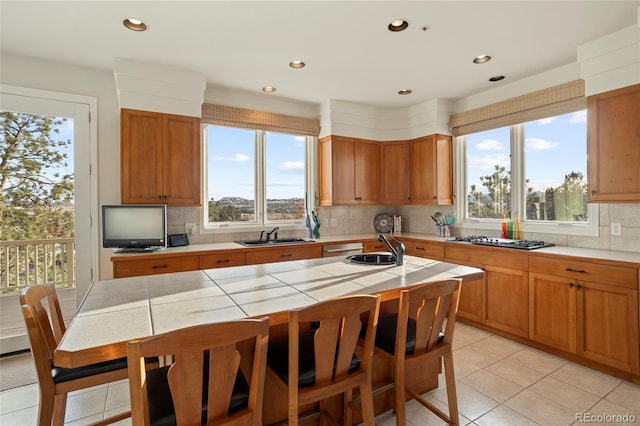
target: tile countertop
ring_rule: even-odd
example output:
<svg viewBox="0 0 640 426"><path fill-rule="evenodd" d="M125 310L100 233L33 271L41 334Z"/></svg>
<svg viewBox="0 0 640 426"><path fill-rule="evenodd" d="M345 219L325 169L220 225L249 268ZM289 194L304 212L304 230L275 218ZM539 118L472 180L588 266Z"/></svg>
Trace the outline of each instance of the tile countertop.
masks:
<svg viewBox="0 0 640 426"><path fill-rule="evenodd" d="M112 357L125 356L127 341L201 323L269 315L272 323L286 322L286 311L336 297L355 294L382 294L383 300L398 297L398 289L423 282L460 277L467 281L481 278L483 273L480 269L406 255L404 265L362 265L345 263L342 258L325 258L252 265L97 281L90 288L55 353L56 365L71 367L97 362L107 353Z"/></svg>
<svg viewBox="0 0 640 426"><path fill-rule="evenodd" d="M640 253L599 249L562 246L553 246L524 252L531 254L542 255L546 257L563 256L568 256L580 258L587 260L596 260L627 263L634 267L640 267ZM246 247L234 242L222 242L220 243L200 244L162 249L152 253L144 254L133 254L113 253L114 258L124 256L132 260L151 255L160 256L183 255L217 251L218 250L251 250L265 246ZM327 244L347 242L355 242L368 240L372 241L377 239L377 233L373 234L361 234L323 237L314 240L316 244ZM465 244L461 243L447 242L450 238L414 233L403 233L397 237L453 244ZM502 250L514 250L510 249L486 247L489 249Z"/></svg>

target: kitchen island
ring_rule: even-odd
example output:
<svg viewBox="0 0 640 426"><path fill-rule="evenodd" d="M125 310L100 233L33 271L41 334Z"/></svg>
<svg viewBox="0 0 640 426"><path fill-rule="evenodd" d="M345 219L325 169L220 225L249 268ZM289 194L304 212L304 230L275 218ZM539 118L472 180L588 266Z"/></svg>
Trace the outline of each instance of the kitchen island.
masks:
<svg viewBox="0 0 640 426"><path fill-rule="evenodd" d="M380 294L383 302L381 309L393 309L397 304L395 300L402 289L420 283L456 277L471 281L481 279L484 273L481 269L405 255L404 265L362 265L345 263L342 258L324 258L222 268L116 279L95 282L85 296L54 355L55 365L72 368L126 356L126 343L131 340L203 323L269 316L273 336L280 335L286 328L287 310L346 295L359 294ZM265 424L280 420L286 411L286 395L279 395L275 388L265 393ZM436 387L439 364L434 363L411 375L424 391ZM391 404L390 394L376 398L376 412L386 410ZM390 376L390 371L379 370L373 373L374 381Z"/></svg>

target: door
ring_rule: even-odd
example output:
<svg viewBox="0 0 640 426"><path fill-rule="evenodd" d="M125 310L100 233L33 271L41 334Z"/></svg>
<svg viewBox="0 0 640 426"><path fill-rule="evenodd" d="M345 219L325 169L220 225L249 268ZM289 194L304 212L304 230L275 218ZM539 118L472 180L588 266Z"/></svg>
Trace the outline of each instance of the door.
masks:
<svg viewBox="0 0 640 426"><path fill-rule="evenodd" d="M576 321L575 282L571 279L537 273L530 272L529 291L529 337L533 340L573 353L576 351Z"/></svg>
<svg viewBox="0 0 640 426"><path fill-rule="evenodd" d="M524 271L492 266L485 266L485 291L483 295L483 323L516 335L527 337L528 333L528 273Z"/></svg>
<svg viewBox="0 0 640 426"><path fill-rule="evenodd" d="M96 146L97 126L95 120L91 121L91 114L96 117L97 103L96 98L5 85L1 85L0 111L20 114L24 116L45 117L54 117L65 121L57 127L58 133L52 132L52 140L68 140L72 143L67 147L57 146L52 150L65 151L68 157L67 166L64 170L42 171L42 175L52 179L57 179L52 173L71 173L73 177L73 199L56 207L61 210L73 208L73 241L71 253L60 259L58 249L54 248L50 254L55 257L55 263L58 267L70 259L73 267L71 271L72 289L69 296L71 305L70 315L91 285L94 276L97 277L98 263L98 242L97 219L97 181L92 170L97 162ZM11 339L2 339L2 353L26 349L30 346L25 334L19 333ZM37 276L29 273L34 264L21 273L31 279L30 283L52 281L51 277ZM62 224L53 222L46 228L53 231L57 230ZM23 323L19 309L15 309L21 324ZM27 268L23 260L17 267ZM10 295L17 298L14 306L18 307L17 295ZM4 322L7 315L3 315Z"/></svg>

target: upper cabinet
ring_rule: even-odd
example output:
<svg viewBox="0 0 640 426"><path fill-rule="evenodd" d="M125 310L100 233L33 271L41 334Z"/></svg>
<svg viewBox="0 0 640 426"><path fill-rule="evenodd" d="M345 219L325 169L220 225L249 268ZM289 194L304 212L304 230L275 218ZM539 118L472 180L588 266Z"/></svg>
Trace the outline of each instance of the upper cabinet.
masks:
<svg viewBox="0 0 640 426"><path fill-rule="evenodd" d="M320 206L342 205L380 204L380 146L379 142L339 136L329 136L321 139L319 144L320 152L319 158L320 178Z"/></svg>
<svg viewBox="0 0 640 426"><path fill-rule="evenodd" d="M338 136L329 136L320 140L320 205L389 204L393 205L412 204L430 204L449 205L453 203L452 148L452 140L450 136L436 134L406 141L381 142Z"/></svg>
<svg viewBox="0 0 640 426"><path fill-rule="evenodd" d="M452 143L451 136L435 134L412 140L410 144L411 195L411 204L426 204L449 205L453 204Z"/></svg>
<svg viewBox="0 0 640 426"><path fill-rule="evenodd" d="M173 206L196 206L201 204L201 163L200 118L190 117L127 109L121 109L121 203L126 204L165 204Z"/></svg>
<svg viewBox="0 0 640 426"><path fill-rule="evenodd" d="M640 150L638 146L640 139L640 84L588 97L588 202L640 202Z"/></svg>

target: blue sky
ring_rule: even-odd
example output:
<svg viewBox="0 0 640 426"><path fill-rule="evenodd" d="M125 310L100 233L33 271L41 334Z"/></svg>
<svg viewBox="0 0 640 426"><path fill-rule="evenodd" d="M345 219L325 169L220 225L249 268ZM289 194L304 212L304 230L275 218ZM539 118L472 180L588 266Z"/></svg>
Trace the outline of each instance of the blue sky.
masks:
<svg viewBox="0 0 640 426"><path fill-rule="evenodd" d="M229 196L238 196L248 199L254 199L255 171L254 134L253 130L236 129L217 126L208 126L208 198L217 200ZM304 181L305 137L295 136L268 132L266 141L266 163L267 197L280 199L304 197Z"/></svg>
<svg viewBox="0 0 640 426"><path fill-rule="evenodd" d="M525 123L525 172L531 186L536 190L543 190L549 187L556 187L564 181L564 176L574 171L581 172L586 180L586 110L545 119ZM496 164L503 166L509 171L510 165L509 127L472 134L467 136L467 190L472 184L476 184L476 189L485 192L480 182L480 176L486 176L492 174Z"/></svg>

